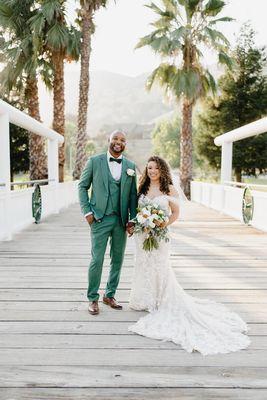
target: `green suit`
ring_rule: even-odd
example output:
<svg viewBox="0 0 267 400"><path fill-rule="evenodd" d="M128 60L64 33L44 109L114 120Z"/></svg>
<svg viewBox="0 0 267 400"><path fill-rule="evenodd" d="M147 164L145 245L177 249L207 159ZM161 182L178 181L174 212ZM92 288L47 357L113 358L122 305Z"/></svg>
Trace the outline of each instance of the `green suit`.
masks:
<svg viewBox="0 0 267 400"><path fill-rule="evenodd" d="M106 287L105 296L110 297L114 297L119 281L121 268L123 261L126 242L126 225L129 219L134 218L136 214L137 202L136 176L134 163L123 157L122 164L121 178L118 182L113 178L109 169L107 158L107 153L91 157L88 161L81 176L79 184L79 198L82 211L84 215L90 212L94 214L95 220L91 226L91 262L89 267L88 278L89 282L87 296L90 301L98 300L99 296L98 290L100 285L105 252L110 237L110 255L111 259L110 272ZM87 194L90 188L90 196Z"/></svg>

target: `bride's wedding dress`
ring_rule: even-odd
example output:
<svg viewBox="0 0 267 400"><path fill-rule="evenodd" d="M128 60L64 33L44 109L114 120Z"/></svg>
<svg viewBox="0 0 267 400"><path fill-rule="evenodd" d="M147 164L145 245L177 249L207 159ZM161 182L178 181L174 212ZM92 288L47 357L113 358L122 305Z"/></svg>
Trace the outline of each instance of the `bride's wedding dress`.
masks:
<svg viewBox="0 0 267 400"><path fill-rule="evenodd" d="M144 239L142 235L136 235L136 252L135 273L130 296L130 308L137 310L147 310L149 314L141 318L133 325L128 328L130 331L150 338L173 342L180 345L188 352L197 351L204 355L220 353L227 353L243 349L249 346L251 340L245 333L248 329L246 324L236 313L232 312L222 304L206 299L201 299L188 295L178 283L174 272L170 265L169 256L169 244L161 241L158 249L148 253L142 249ZM164 195L160 195L151 200L169 213L169 203L178 199Z"/></svg>

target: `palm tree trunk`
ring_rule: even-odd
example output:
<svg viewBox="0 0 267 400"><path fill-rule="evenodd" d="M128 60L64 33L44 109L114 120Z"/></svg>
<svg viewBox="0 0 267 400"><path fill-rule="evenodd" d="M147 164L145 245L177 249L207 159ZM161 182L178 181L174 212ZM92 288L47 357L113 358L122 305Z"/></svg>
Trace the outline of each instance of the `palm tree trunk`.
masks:
<svg viewBox="0 0 267 400"><path fill-rule="evenodd" d="M53 129L64 137L65 131L65 102L64 79L64 56L58 52L54 52L52 57L54 69L53 94ZM59 149L59 182L64 182L64 174L65 152L65 144L63 143Z"/></svg>
<svg viewBox="0 0 267 400"><path fill-rule="evenodd" d="M86 1L82 9L82 33L81 56L81 70L80 74L79 97L78 120L78 130L76 144L76 154L75 165L73 173L73 179L79 179L84 166L86 162L86 150L87 136L86 132L88 108L89 86L90 81L89 76L89 71L91 48L92 20L92 11Z"/></svg>
<svg viewBox="0 0 267 400"><path fill-rule="evenodd" d="M48 175L47 168L47 157L45 151L45 141L43 137L35 134L31 133L29 137L29 147L30 169L30 180L35 180L46 179ZM28 112L30 116L40 122L41 122L39 107L38 85L36 76L28 76L26 85L26 95L28 108Z"/></svg>
<svg viewBox="0 0 267 400"><path fill-rule="evenodd" d="M182 113L183 117L181 133L180 142L180 163L181 185L183 189L186 196L190 199L190 183L192 179L193 159L192 155L193 151L192 134L192 115L193 103L186 99L184 99L183 104L183 108Z"/></svg>

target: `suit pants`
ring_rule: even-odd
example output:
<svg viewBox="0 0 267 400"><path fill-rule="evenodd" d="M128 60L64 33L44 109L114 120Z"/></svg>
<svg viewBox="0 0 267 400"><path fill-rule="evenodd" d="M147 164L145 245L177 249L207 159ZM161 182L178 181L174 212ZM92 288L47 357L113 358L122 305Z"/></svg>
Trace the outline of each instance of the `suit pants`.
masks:
<svg viewBox="0 0 267 400"><path fill-rule="evenodd" d="M91 260L88 273L88 286L87 297L89 301L99 300L99 290L101 279L105 253L109 238L110 240L110 259L111 259L109 275L105 291L105 297L114 297L119 281L122 264L123 262L127 236L125 228L122 224L121 219L118 215L107 215L109 216L104 216L101 222L94 221L91 226Z"/></svg>

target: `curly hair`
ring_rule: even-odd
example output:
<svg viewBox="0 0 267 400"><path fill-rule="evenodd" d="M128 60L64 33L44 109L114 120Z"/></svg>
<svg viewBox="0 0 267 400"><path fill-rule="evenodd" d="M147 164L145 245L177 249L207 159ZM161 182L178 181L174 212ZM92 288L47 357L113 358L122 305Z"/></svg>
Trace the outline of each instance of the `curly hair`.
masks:
<svg viewBox="0 0 267 400"><path fill-rule="evenodd" d="M144 171L141 177L140 178L138 190L138 195L142 194L146 195L149 189L150 185L150 179L148 175L148 163L152 161L156 163L159 169L160 173L160 191L163 193L168 195L170 192L170 187L173 183L171 176L170 168L165 160L158 156L151 156L148 160Z"/></svg>

